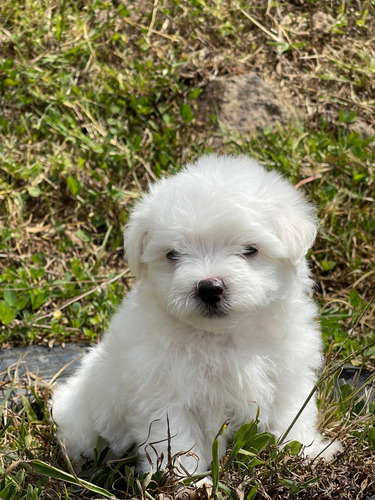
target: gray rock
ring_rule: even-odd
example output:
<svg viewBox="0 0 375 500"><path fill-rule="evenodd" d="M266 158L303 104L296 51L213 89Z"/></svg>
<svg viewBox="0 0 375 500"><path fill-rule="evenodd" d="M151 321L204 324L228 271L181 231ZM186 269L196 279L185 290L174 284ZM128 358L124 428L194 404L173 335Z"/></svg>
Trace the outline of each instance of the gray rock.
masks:
<svg viewBox="0 0 375 500"><path fill-rule="evenodd" d="M230 129L241 134L258 131L273 127L278 122L283 123L290 119L292 112L283 101L281 95L268 85L254 73L226 77L220 77L208 83L201 94L198 106L204 120L207 121L207 116L215 114L218 120Z"/></svg>
<svg viewBox="0 0 375 500"><path fill-rule="evenodd" d="M341 386L345 384L351 385L355 391L359 391L358 392L357 396L365 400L370 402L375 401L375 386L374 373L361 367L354 366L347 364L342 367L338 379L338 385Z"/></svg>
<svg viewBox="0 0 375 500"><path fill-rule="evenodd" d="M0 402L6 398L9 400L15 400L21 395L32 396L31 388L36 383L38 387L50 387L56 380L61 381L73 374L79 365L79 361L88 349L88 345L72 344L68 344L65 346L56 346L49 348L46 346L33 346L5 349L0 349Z"/></svg>
<svg viewBox="0 0 375 500"><path fill-rule="evenodd" d="M336 21L331 15L325 12L320 11L315 13L312 17L313 30L316 32L321 33L327 34L331 33L332 29L335 25Z"/></svg>
<svg viewBox="0 0 375 500"><path fill-rule="evenodd" d="M355 119L357 120L353 123L348 126L350 127L348 127L350 131L359 133L361 138L367 140L365 139L375 138L375 129L370 125L364 121L360 119ZM371 145L375 145L375 140L371 141Z"/></svg>

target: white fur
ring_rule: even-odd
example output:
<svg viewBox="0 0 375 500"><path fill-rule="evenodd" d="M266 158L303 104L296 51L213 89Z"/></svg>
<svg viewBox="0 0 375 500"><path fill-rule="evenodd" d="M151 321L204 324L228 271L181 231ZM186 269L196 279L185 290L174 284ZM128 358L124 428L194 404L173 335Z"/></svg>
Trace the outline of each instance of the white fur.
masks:
<svg viewBox="0 0 375 500"><path fill-rule="evenodd" d="M59 434L73 460L92 455L99 434L106 439L115 455L121 455L133 442L139 446L139 470L150 470L147 453L155 465L156 455L167 457L168 416L172 453L190 451L199 457L199 463L191 453L181 457L182 465L190 472L206 470L210 466L212 442L224 421L230 418L230 425L221 440L221 454L238 426L253 419L259 406L261 427L280 437L295 417L313 387L322 362L320 333L315 318L317 310L309 295L312 285L304 255L316 239L316 223L313 209L289 183L273 171L268 172L249 158L208 155L188 166L175 176L156 183L136 206L130 218L125 234L126 257L138 281L132 292L125 298L102 341L85 357L78 373L54 391L52 406L53 416L58 426ZM313 397L287 437L302 442L308 455L315 456L328 444L317 431L317 408ZM218 279L225 284L221 314L210 314L197 296L197 282ZM251 256L241 255L248 245L256 246L258 253ZM322 454L329 459L340 446L335 443ZM178 260L167 259L166 254L172 250L179 253Z"/></svg>

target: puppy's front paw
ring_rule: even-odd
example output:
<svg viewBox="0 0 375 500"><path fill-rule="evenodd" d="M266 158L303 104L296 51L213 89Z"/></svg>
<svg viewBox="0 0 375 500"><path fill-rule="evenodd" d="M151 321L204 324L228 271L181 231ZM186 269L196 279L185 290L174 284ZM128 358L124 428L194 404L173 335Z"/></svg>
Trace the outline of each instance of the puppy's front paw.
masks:
<svg viewBox="0 0 375 500"><path fill-rule="evenodd" d="M189 452L187 453L179 453L171 458L171 464L175 472L179 475L185 476L203 472L207 470L207 464L200 460L198 456L195 453ZM159 468L162 470L168 466L167 458L167 452L165 452L156 457L152 457L141 454L139 456L137 466L136 468L138 472L147 473L151 470L154 472Z"/></svg>
<svg viewBox="0 0 375 500"><path fill-rule="evenodd" d="M338 441L334 441L330 442L327 440L320 439L313 442L310 446L306 446L303 451L303 455L307 458L313 459L318 457L319 458L323 458L328 461L331 461L337 453L342 452L343 448L342 444Z"/></svg>

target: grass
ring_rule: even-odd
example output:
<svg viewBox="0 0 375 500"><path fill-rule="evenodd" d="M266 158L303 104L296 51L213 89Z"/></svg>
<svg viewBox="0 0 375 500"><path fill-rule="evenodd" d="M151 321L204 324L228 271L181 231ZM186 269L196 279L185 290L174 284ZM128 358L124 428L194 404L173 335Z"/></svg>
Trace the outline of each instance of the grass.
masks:
<svg viewBox="0 0 375 500"><path fill-rule="evenodd" d="M181 163L215 147L215 151L248 154L285 174L316 202L322 229L309 259L317 282L316 299L320 304L323 336L328 362L337 363L345 360L373 371L375 362L374 303L375 281L373 244L375 235L374 174L374 59L375 3L364 1L251 2L202 0L164 0L129 2L95 0L87 2L32 0L25 2L4 0L0 36L0 338L1 346L96 341L133 280L123 260L122 231L129 209L148 181L177 170ZM322 422L330 435L339 434L346 447L345 454L332 463L303 463L295 454L298 445L279 452L271 436L258 434L256 421L237 434L232 453L222 465L218 463L213 442L213 473L215 496L233 498L334 498L344 490L349 498L364 499L375 493L375 448L374 405L347 386L335 387L335 371L320 384L318 396ZM76 478L55 443L55 430L45 407L49 390L32 381L35 402L31 405L26 399L1 407L1 474L0 498L89 498L107 495L92 491L99 487L120 498L175 498L179 489L192 496L191 486L179 484L172 469L152 478L135 476L132 459L104 466L105 447L87 469L84 485ZM289 99L298 112L298 118L259 133L240 137L213 118L204 121L199 113L199 97L205 84L215 76L238 74L254 71ZM209 495L201 488L198 495Z"/></svg>

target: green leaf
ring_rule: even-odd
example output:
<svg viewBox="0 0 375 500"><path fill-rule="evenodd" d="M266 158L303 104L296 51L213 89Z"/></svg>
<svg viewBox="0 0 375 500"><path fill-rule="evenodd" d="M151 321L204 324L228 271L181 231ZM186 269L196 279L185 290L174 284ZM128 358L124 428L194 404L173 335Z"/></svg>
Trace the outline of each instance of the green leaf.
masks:
<svg viewBox="0 0 375 500"><path fill-rule="evenodd" d="M365 179L367 175L364 173L353 173L353 180L356 182L360 182Z"/></svg>
<svg viewBox="0 0 375 500"><path fill-rule="evenodd" d="M11 289L5 289L4 294L4 298L7 305L11 307L14 306L17 300L17 296L16 291L15 291Z"/></svg>
<svg viewBox="0 0 375 500"><path fill-rule="evenodd" d="M225 494L227 497L233 500L239 500L239 498L235 493L235 492L230 489L227 485L221 482L219 482L218 485L218 490ZM219 495L218 498L220 498Z"/></svg>
<svg viewBox="0 0 375 500"><path fill-rule="evenodd" d="M298 491L298 483L295 482L291 480L287 479L280 479L280 483L281 482L290 488L291 488L292 492L295 493Z"/></svg>
<svg viewBox="0 0 375 500"><path fill-rule="evenodd" d="M37 280L45 276L46 272L44 268L36 268L38 269L33 268L29 268L30 276L31 276L33 280Z"/></svg>
<svg viewBox="0 0 375 500"><path fill-rule="evenodd" d="M280 482L286 485L290 488L291 488L293 494L297 494L306 490L309 485L316 484L319 480L315 477L312 478L304 482L297 482L287 479L280 479Z"/></svg>
<svg viewBox="0 0 375 500"><path fill-rule="evenodd" d="M219 443L219 437L223 434L224 430L228 427L228 421L226 421L221 427L214 440L212 447L212 473L213 489L214 495L217 490L219 481L220 466Z"/></svg>
<svg viewBox="0 0 375 500"><path fill-rule="evenodd" d="M13 307L19 311L25 309L29 302L29 301L28 297L24 296L20 296L16 301Z"/></svg>
<svg viewBox="0 0 375 500"><path fill-rule="evenodd" d="M342 123L352 123L356 121L356 111L352 111L340 110L339 113L339 122Z"/></svg>
<svg viewBox="0 0 375 500"><path fill-rule="evenodd" d="M194 88L190 91L189 96L189 98L193 100L197 99L202 92L203 91L199 88Z"/></svg>
<svg viewBox="0 0 375 500"><path fill-rule="evenodd" d="M78 279L82 279L84 275L84 270L83 265L78 258L74 258L71 265L74 276Z"/></svg>
<svg viewBox="0 0 375 500"><path fill-rule="evenodd" d="M362 303L363 302L357 290L351 290L349 294L349 298L350 302L351 305L356 308L359 307Z"/></svg>
<svg viewBox="0 0 375 500"><path fill-rule="evenodd" d="M64 28L64 20L63 16L60 15L57 20L56 23L56 38L59 43L61 42L61 39Z"/></svg>
<svg viewBox="0 0 375 500"><path fill-rule="evenodd" d="M332 261L324 261L324 259L321 263L321 264L323 271L329 271L333 269L335 267L336 263Z"/></svg>
<svg viewBox="0 0 375 500"><path fill-rule="evenodd" d="M371 427L368 432L370 446L374 449L375 449L375 427Z"/></svg>
<svg viewBox="0 0 375 500"><path fill-rule="evenodd" d="M67 181L67 182L69 189L73 196L75 196L79 194L81 189L81 184L77 178L72 176L68 176Z"/></svg>
<svg viewBox="0 0 375 500"><path fill-rule="evenodd" d="M29 293L31 304L33 310L38 309L47 299L47 294L45 290L32 289Z"/></svg>
<svg viewBox="0 0 375 500"><path fill-rule="evenodd" d="M41 192L38 186L29 186L28 185L27 190L30 196L35 198L40 196Z"/></svg>
<svg viewBox="0 0 375 500"><path fill-rule="evenodd" d="M19 82L11 78L5 78L3 82L6 87L18 86L19 84Z"/></svg>
<svg viewBox="0 0 375 500"><path fill-rule="evenodd" d="M116 497L112 494L106 490L95 485L87 481L75 477L71 474L56 468L42 461L38 460L33 460L24 464L29 465L35 473L48 476L48 477L67 482L67 483L86 488L90 491L109 499L116 499Z"/></svg>
<svg viewBox="0 0 375 500"><path fill-rule="evenodd" d="M269 433L267 432L256 435L254 438L251 442L251 447L253 448L259 453L265 449L270 443L273 438L273 436Z"/></svg>
<svg viewBox="0 0 375 500"><path fill-rule="evenodd" d="M301 450L303 445L300 442L296 441L292 441L287 444L286 448L289 454L293 456L297 456L300 452Z"/></svg>
<svg viewBox="0 0 375 500"><path fill-rule="evenodd" d="M95 339L97 335L95 332L90 329L86 327L83 327L83 331L87 337L88 336L91 339Z"/></svg>
<svg viewBox="0 0 375 500"><path fill-rule="evenodd" d="M246 500L254 500L256 497L258 489L258 486L254 486L249 493L246 498Z"/></svg>
<svg viewBox="0 0 375 500"><path fill-rule="evenodd" d="M340 388L340 400L343 401L349 398L352 394L354 390L353 386L349 384L343 384Z"/></svg>
<svg viewBox="0 0 375 500"><path fill-rule="evenodd" d="M251 442L257 433L257 421L252 421L252 422L244 424L239 428L234 437L234 442L232 450L225 464L225 469L228 469L238 453L240 449L245 449L243 450L249 449Z"/></svg>
<svg viewBox="0 0 375 500"><path fill-rule="evenodd" d="M1 499L8 500L14 500L20 497L17 495L16 497L17 489L16 485L12 483L9 480L9 483L0 491Z"/></svg>
<svg viewBox="0 0 375 500"><path fill-rule="evenodd" d="M38 418L29 400L23 395L21 396L24 408L26 410L28 417L30 421L36 421L39 419ZM30 433L28 436L32 437L31 436Z"/></svg>
<svg viewBox="0 0 375 500"><path fill-rule="evenodd" d="M240 448L237 453L248 457L253 458L257 456L257 453L255 451L251 451Z"/></svg>
<svg viewBox="0 0 375 500"><path fill-rule="evenodd" d="M5 301L1 301L3 302L0 302L0 322L1 322L5 325L9 324L16 318L17 314L17 310L13 308L8 306L8 305Z"/></svg>
<svg viewBox="0 0 375 500"><path fill-rule="evenodd" d="M89 234L82 230L79 230L75 233L77 237L83 241L83 242L88 243L91 241L91 238Z"/></svg>
<svg viewBox="0 0 375 500"><path fill-rule="evenodd" d="M192 111L190 106L184 103L183 102L180 106L180 111L181 115L185 122L186 123L190 123L194 118L194 114Z"/></svg>

